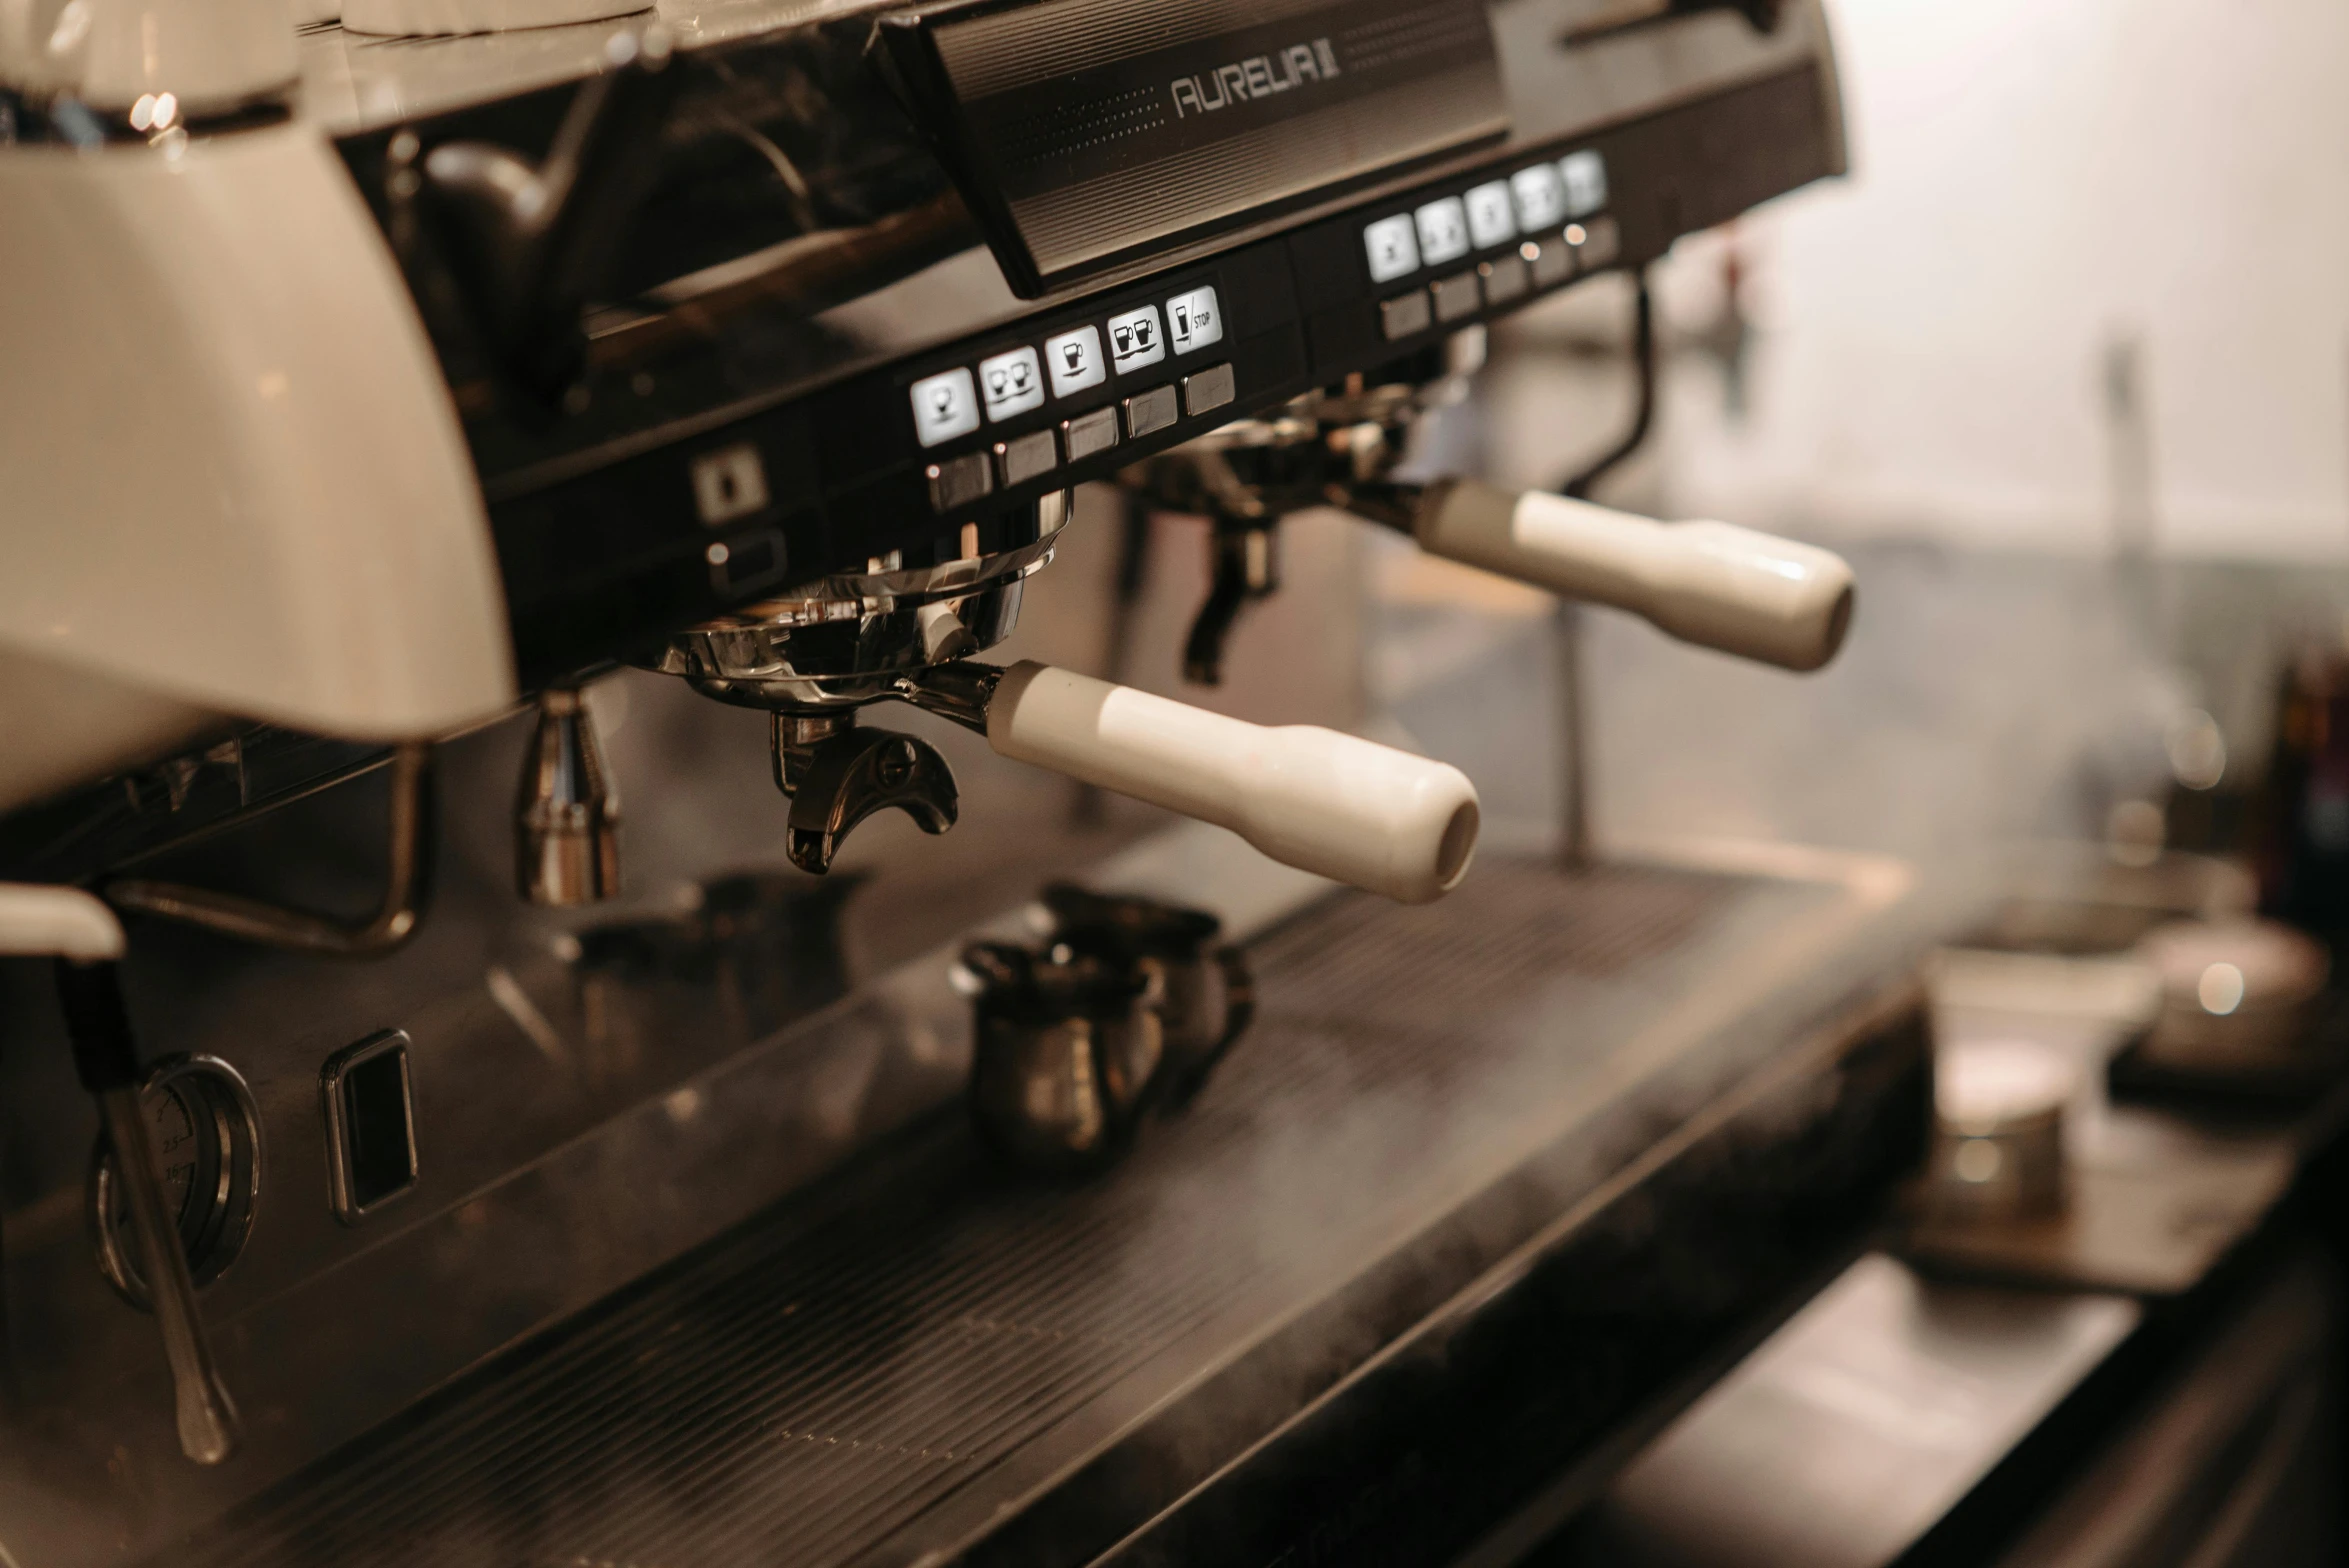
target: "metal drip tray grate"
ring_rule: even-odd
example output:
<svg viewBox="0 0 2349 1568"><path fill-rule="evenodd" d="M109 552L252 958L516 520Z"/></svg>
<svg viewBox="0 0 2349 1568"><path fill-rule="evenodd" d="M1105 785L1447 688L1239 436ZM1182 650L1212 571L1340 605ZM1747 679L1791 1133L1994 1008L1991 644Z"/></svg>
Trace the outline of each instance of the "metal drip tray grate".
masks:
<svg viewBox="0 0 2349 1568"><path fill-rule="evenodd" d="M1485 864L1451 900L1415 911L1352 895L1322 904L1255 945L1263 1009L1253 1034L1189 1115L1153 1129L1134 1160L1104 1181L1071 1190L1018 1185L987 1171L958 1129L934 1138L899 1171L849 1176L854 1198L819 1194L713 1246L251 1507L175 1564L636 1565L649 1568L848 1563L1147 1365L1162 1367L1170 1348L1261 1303L1268 1319L1311 1298L1294 1248L1266 1227L1286 1212L1291 1232L1356 1247L1396 1211L1427 1203L1411 1191L1432 1146L1470 1139L1510 1101L1488 1081L1526 1053L1527 1030L1507 1021L1554 1015L1560 992L1617 1006L1624 990L1665 992L1650 973L1694 952L1718 911L1762 897L1818 900L1822 889L1650 871L1604 871L1569 879L1542 866ZM1424 1118L1379 1181L1286 1182L1283 1172L1362 1170L1363 1105L1409 1104Z"/></svg>

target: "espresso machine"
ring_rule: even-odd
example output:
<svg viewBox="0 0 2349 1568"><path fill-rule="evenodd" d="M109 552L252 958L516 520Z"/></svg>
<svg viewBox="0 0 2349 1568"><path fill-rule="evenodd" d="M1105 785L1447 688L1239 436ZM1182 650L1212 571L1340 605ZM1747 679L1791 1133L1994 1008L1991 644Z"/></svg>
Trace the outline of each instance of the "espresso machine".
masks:
<svg viewBox="0 0 2349 1568"><path fill-rule="evenodd" d="M1080 486L1208 519L1213 565L1185 664L1213 681L1238 607L1273 590L1282 518L1333 505L1453 560L1642 615L1679 638L1801 672L1833 658L1852 614L1852 574L1829 552L1717 522L1666 523L1409 466L1416 426L1476 365L1487 323L1844 167L1835 65L1823 13L1805 0L993 0L613 6L373 0L295 30L271 7L81 0L0 12L0 463L15 497L0 545L0 886L7 1421L0 1546L17 1563L1507 1562L1850 1250L1923 1145L1927 1075L1910 963L1934 917L1902 866L1773 846L1650 844L1571 871L1540 855L1475 859L1479 798L1458 768L1324 725L1262 725L1004 650L1081 520ZM1004 761L1138 802L1107 841L1019 800ZM896 813L981 869L927 882L927 838L858 861L859 826Z"/></svg>

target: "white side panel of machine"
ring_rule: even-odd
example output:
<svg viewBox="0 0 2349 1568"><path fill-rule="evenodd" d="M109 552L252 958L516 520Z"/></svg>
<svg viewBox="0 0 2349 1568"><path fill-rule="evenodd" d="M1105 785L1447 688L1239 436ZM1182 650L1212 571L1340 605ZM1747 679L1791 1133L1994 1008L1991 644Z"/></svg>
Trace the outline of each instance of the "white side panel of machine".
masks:
<svg viewBox="0 0 2349 1568"><path fill-rule="evenodd" d="M148 689L97 673L0 648L0 809L39 800L77 785L173 754L228 724L225 718Z"/></svg>
<svg viewBox="0 0 2349 1568"><path fill-rule="evenodd" d="M516 691L503 597L485 511L453 405L393 261L342 167L316 131L297 125L193 142L176 156L138 146L93 152L14 147L0 158L0 347L9 373L0 379L0 658L13 652L92 673L169 702L363 740L432 736L510 704ZM0 705L0 730L12 748L45 744L29 715Z"/></svg>

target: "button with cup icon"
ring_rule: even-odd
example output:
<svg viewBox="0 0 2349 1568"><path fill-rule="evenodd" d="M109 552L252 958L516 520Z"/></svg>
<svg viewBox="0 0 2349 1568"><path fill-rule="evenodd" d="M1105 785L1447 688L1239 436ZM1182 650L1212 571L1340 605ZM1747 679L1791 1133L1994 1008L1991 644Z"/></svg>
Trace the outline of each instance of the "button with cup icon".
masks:
<svg viewBox="0 0 2349 1568"><path fill-rule="evenodd" d="M1407 215L1394 215L1368 225L1363 234L1372 280L1379 283L1388 282L1419 269L1420 260L1413 220Z"/></svg>
<svg viewBox="0 0 2349 1568"><path fill-rule="evenodd" d="M1195 289L1170 299L1167 304L1167 320L1174 353L1182 354L1220 342L1223 337L1223 326L1216 291L1212 286Z"/></svg>
<svg viewBox="0 0 2349 1568"><path fill-rule="evenodd" d="M1036 349L1023 347L983 360L979 367L979 379L988 418L997 422L1041 406L1045 398L1044 382Z"/></svg>
<svg viewBox="0 0 2349 1568"><path fill-rule="evenodd" d="M1109 318L1108 329L1112 361L1117 373L1124 374L1160 362L1165 357L1166 347L1156 306L1144 306Z"/></svg>
<svg viewBox="0 0 2349 1568"><path fill-rule="evenodd" d="M1095 327L1087 326L1051 337L1045 344L1044 357L1049 373L1052 394L1056 397L1065 397L1103 382L1106 375L1099 332Z"/></svg>
<svg viewBox="0 0 2349 1568"><path fill-rule="evenodd" d="M909 390L917 437L923 447L929 447L976 430L981 422L979 401L970 369L960 367L915 382Z"/></svg>
<svg viewBox="0 0 2349 1568"><path fill-rule="evenodd" d="M1467 254L1472 247L1467 215L1461 198L1448 196L1415 209L1415 215L1421 259L1424 265L1432 266L1451 261Z"/></svg>
<svg viewBox="0 0 2349 1568"><path fill-rule="evenodd" d="M1465 206L1469 229L1476 248L1488 249L1504 244L1517 236L1518 228L1509 181L1496 179L1473 188L1465 196Z"/></svg>
<svg viewBox="0 0 2349 1568"><path fill-rule="evenodd" d="M1608 199L1608 178L1602 154L1592 149L1583 149L1569 155L1559 162L1566 217L1584 219L1604 207Z"/></svg>
<svg viewBox="0 0 2349 1568"><path fill-rule="evenodd" d="M1565 217L1566 196L1562 180L1556 167L1548 164L1539 164L1518 171L1511 176L1510 183L1517 210L1516 214L1521 232L1532 234L1553 227Z"/></svg>

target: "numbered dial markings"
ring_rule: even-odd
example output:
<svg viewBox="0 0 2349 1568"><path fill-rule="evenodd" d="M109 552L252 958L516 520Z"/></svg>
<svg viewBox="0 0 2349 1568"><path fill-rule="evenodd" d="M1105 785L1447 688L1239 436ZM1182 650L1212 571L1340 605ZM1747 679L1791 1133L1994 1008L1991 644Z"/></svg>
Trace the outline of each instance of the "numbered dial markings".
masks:
<svg viewBox="0 0 2349 1568"><path fill-rule="evenodd" d="M200 1289L219 1277L239 1254L252 1224L262 1174L258 1117L244 1081L224 1063L200 1057L170 1059L151 1070L140 1088L140 1108L157 1155L164 1200L188 1260L192 1280ZM93 1157L87 1200L99 1268L119 1295L143 1308L151 1299L115 1153L102 1136Z"/></svg>

